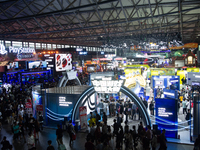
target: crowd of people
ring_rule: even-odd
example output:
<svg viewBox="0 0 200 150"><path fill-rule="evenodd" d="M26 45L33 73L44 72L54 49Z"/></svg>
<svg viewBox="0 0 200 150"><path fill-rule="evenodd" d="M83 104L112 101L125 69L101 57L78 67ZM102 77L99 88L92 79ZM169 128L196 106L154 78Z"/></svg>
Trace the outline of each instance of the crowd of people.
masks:
<svg viewBox="0 0 200 150"><path fill-rule="evenodd" d="M39 113L40 119L36 120L33 116L32 114L28 114L25 106L27 102L31 101L30 93L31 93L30 85L28 84L21 86L17 84L7 89L3 88L0 98L1 98L0 103L0 111L1 109L0 115L1 121L0 119L1 124L5 124L9 126L13 134L13 141L9 141L6 140L6 136L4 137L2 142L1 143L3 146L2 150L3 149L7 150L8 149L12 149L12 144L13 142L17 142L18 143L23 142L27 144L28 148L34 150L35 148L35 140L39 140L39 136L38 132L42 129L41 127L42 121L41 117L43 117L41 113ZM27 138L26 133L28 133L28 137Z"/></svg>
<svg viewBox="0 0 200 150"><path fill-rule="evenodd" d="M101 100L97 107L100 108L100 115L96 112L91 114L90 120L94 119L96 121L89 122L90 131L86 138L85 149L88 150L105 150L116 149L120 150L124 148L127 150L136 149L140 150L156 149L157 145L158 140L160 144L160 150L164 150L167 149L165 134L165 130L163 130L161 134L158 135L156 131L152 130L150 126L144 127L141 121L137 128L135 125L129 126L128 122L131 120L141 120L142 116L136 104L132 102L127 99L125 101L121 99L116 101L112 100L108 101L107 98L105 101ZM8 125L13 134L13 141L8 141L6 135L1 142L3 150L12 150L13 148L12 143L26 143L29 150L35 150L36 148L35 144L39 139L39 132L43 130L43 117L39 111L37 119L35 119L32 114L28 114L25 107L27 102L31 101L31 84L20 85L18 84L13 85L9 88L3 88L0 97L0 131L3 123L4 124ZM178 103L179 110L181 106L186 120L188 120L188 125L192 124L191 123L193 102L192 104L192 95L194 92L199 93L200 87L198 86L191 86L187 85L183 88L177 93L180 100L182 96L182 102L181 99ZM64 133L59 124L56 131L57 141L59 149L66 149L65 144L62 139ZM145 107L150 110L150 115L154 115L154 104L153 97L150 97L149 104L145 98L141 97L140 98L143 103ZM70 138L69 142L69 146L72 147L75 135L75 131L71 121L70 120L69 125L67 130ZM162 98L163 92L162 88L157 88L157 97ZM113 125L108 125L107 123L108 117L108 113L110 118L114 116ZM55 150L51 140L49 140L47 150ZM195 142L195 146L198 147L200 144L199 136ZM84 78L88 78L86 74ZM113 144L112 141L116 141Z"/></svg>
<svg viewBox="0 0 200 150"><path fill-rule="evenodd" d="M144 127L142 122L140 122L137 129L135 125L129 126L127 121L123 122L123 117L121 117L120 113L117 113L117 118L113 120L113 124L108 126L107 121L107 117L104 111L102 119L102 121L99 114L95 110L95 114L91 113L90 121L91 120L95 120L95 122L92 122L90 126L90 131L86 138L85 149L86 150L111 150L115 149L120 150L124 149L127 150L131 150L135 149L140 150L150 150L151 148L154 150L157 148L157 142L159 138L160 144L160 150L166 150L167 148L165 134L165 130L163 130L161 135L157 136L156 130L151 130L151 126Z"/></svg>

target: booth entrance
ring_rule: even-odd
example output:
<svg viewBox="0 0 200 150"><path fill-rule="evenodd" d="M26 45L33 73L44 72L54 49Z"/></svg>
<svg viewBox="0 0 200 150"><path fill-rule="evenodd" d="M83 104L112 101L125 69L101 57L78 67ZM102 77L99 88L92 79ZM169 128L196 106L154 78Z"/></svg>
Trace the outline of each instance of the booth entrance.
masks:
<svg viewBox="0 0 200 150"><path fill-rule="evenodd" d="M144 124L146 125L150 125L151 127L151 121L148 113L145 106L144 106L143 102L139 99L137 95L135 94L129 89L124 86L121 86L120 91L121 92L129 97L131 101L135 103L136 104L138 108L141 113L141 115L143 119ZM96 94L96 92L93 86L88 88L80 95L80 96L74 105L72 112L72 121L75 122L78 118L79 120L79 112L78 114L79 107L85 106L83 105L89 100L90 96L94 94L95 92ZM92 104L89 102L91 108L91 105L95 105L94 103Z"/></svg>

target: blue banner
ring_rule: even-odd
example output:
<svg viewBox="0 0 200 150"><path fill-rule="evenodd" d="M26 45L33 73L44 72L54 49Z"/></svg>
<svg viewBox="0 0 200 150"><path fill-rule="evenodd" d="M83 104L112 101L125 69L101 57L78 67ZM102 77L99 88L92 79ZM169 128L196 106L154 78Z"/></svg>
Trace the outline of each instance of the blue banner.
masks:
<svg viewBox="0 0 200 150"><path fill-rule="evenodd" d="M177 138L178 128L178 124L177 107L177 100L175 99L166 98L162 99L160 98L156 98L155 100L156 104L155 109L156 107L156 120L155 120L159 130L165 129L166 131L166 137L173 138Z"/></svg>

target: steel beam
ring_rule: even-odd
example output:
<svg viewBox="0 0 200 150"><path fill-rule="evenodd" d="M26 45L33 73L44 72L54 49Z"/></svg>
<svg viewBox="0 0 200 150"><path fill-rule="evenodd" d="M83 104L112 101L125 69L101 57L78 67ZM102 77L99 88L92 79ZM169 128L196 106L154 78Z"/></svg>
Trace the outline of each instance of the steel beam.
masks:
<svg viewBox="0 0 200 150"><path fill-rule="evenodd" d="M38 22L36 18L34 16L34 19L36 22L40 27L43 31L45 34L46 32L39 22ZM30 34L30 33L29 32L29 34Z"/></svg>
<svg viewBox="0 0 200 150"><path fill-rule="evenodd" d="M173 26L177 26L179 24L177 23L173 23L171 24L167 24L162 26L162 28L167 27ZM11 33L9 34L0 34L0 36L5 35L17 35L21 34L23 35L27 33ZM182 23L185 24L194 23L200 21L200 20L191 20L193 21L188 21ZM151 30L161 28L158 26L156 27L154 27L143 29L144 31L147 30ZM132 30L130 30L126 31L127 34L131 32L136 32L141 30L139 29L134 30L136 29ZM104 36L107 34L100 33L102 34L92 35L93 37L98 36L96 37L100 36ZM110 35L114 35L123 33L125 32L113 32L115 33L110 33ZM44 32L31 32L33 33L28 33L31 34L41 34ZM54 33L59 32L57 31L46 31L46 33ZM75 38L71 36L67 37L63 37L66 38ZM70 29L66 29L63 31L71 31ZM86 37L84 36L77 36L81 38ZM60 32L64 32L61 30L58 31Z"/></svg>
<svg viewBox="0 0 200 150"><path fill-rule="evenodd" d="M28 33L29 33L23 25L17 20L17 21L24 30Z"/></svg>
<svg viewBox="0 0 200 150"><path fill-rule="evenodd" d="M119 0L121 7L121 8L123 12L127 23L128 23L127 17L122 4L121 0Z"/></svg>
<svg viewBox="0 0 200 150"><path fill-rule="evenodd" d="M63 26L62 26L55 16L54 14L53 17L61 28L63 29L61 30L64 30Z"/></svg>

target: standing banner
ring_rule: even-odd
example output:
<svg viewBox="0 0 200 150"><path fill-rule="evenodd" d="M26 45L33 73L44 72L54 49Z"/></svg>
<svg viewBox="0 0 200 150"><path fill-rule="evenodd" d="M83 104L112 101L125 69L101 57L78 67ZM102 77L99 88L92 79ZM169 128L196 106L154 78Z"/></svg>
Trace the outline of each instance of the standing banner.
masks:
<svg viewBox="0 0 200 150"><path fill-rule="evenodd" d="M87 107L85 106L81 106L83 107L79 107L79 111L80 121L81 129L87 129Z"/></svg>
<svg viewBox="0 0 200 150"><path fill-rule="evenodd" d="M39 113L40 111L43 116L43 105L36 105L37 117L38 120L39 118Z"/></svg>
<svg viewBox="0 0 200 150"><path fill-rule="evenodd" d="M25 106L26 107L26 111L28 115L29 116L31 116L29 115L33 113L32 107L32 103L29 101L28 101Z"/></svg>

